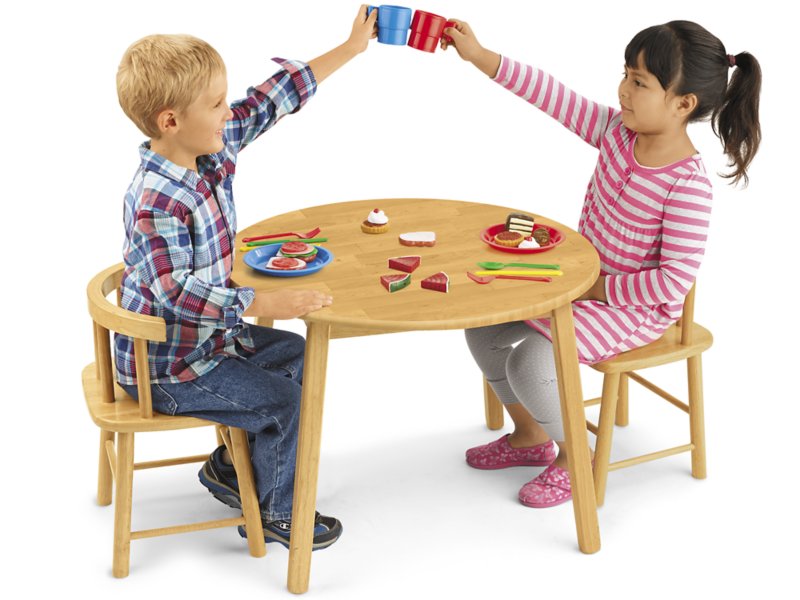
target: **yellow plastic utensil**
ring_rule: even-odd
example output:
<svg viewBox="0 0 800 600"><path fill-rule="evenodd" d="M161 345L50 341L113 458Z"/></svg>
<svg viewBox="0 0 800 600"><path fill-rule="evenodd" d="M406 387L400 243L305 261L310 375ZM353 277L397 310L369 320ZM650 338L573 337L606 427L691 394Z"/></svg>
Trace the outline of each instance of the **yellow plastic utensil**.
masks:
<svg viewBox="0 0 800 600"><path fill-rule="evenodd" d="M531 269L529 270L500 270L476 271L475 274L479 276L498 275L519 275L542 276L559 276L563 275L563 271L559 270L543 270Z"/></svg>

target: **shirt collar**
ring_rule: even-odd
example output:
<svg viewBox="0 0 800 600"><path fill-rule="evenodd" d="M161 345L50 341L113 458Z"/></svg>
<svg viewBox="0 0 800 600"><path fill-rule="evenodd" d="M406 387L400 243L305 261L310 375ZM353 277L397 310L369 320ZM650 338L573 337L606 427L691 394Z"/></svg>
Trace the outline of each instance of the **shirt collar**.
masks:
<svg viewBox="0 0 800 600"><path fill-rule="evenodd" d="M196 171L180 166L161 155L151 150L149 141L144 141L140 147L141 165L143 169L163 176L177 182L181 185L195 190L201 179Z"/></svg>

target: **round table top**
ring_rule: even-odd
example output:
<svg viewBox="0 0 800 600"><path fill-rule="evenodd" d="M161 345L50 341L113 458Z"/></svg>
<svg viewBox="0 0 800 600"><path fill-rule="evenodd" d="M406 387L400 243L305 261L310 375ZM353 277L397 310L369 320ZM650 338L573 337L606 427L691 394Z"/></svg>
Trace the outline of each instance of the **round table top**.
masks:
<svg viewBox="0 0 800 600"><path fill-rule="evenodd" d="M237 238L237 249L243 237L288 231L303 232L318 226L328 241L321 244L333 254L333 261L318 272L303 277L275 277L255 271L243 262L244 252L237 251L233 274L234 284L264 290L289 287L320 290L332 294L333 305L306 315L303 320L376 331L462 329L545 316L555 308L573 300L592 286L599 274L599 258L594 248L584 237L567 227L524 210L466 201L398 198L342 202L302 209L266 219L240 232ZM494 249L480 239L481 232L490 226L504 222L511 211L532 214L537 222L554 227L564 234L565 240L548 251L527 254L509 253ZM522 262L559 264L564 275L553 278L551 283L498 279L486 284L479 284L467 278L466 271L480 271L477 261ZM379 280L382 275L402 273L388 267L389 257L421 255L421 264L411 275L411 285L390 294ZM382 234L368 234L361 231L361 224L375 207L382 209L389 218L389 231ZM432 247L410 247L399 244L398 234L416 231L435 231L437 243ZM449 293L421 288L421 280L441 271L450 277Z"/></svg>

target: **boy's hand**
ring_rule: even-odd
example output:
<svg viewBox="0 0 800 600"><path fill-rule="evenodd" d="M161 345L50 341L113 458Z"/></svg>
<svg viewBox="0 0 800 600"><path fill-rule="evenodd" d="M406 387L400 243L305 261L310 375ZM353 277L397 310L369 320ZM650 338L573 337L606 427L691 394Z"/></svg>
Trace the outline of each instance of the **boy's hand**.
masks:
<svg viewBox="0 0 800 600"><path fill-rule="evenodd" d="M377 6L367 17L367 5L361 5L357 15L353 23L352 31L347 43L352 46L356 53L360 53L366 50L370 39L374 39L377 35L377 30L376 23L378 11Z"/></svg>
<svg viewBox="0 0 800 600"><path fill-rule="evenodd" d="M254 316L282 320L291 319L302 316L332 304L332 297L316 290L303 290L285 289L271 292L256 291L255 299L245 312L244 316Z"/></svg>
<svg viewBox="0 0 800 600"><path fill-rule="evenodd" d="M374 10L367 18L367 5L362 5L354 22L350 36L346 42L326 53L309 61L309 65L318 84L325 80L330 75L367 48L369 40L377 36L377 31L375 26L378 10Z"/></svg>
<svg viewBox="0 0 800 600"><path fill-rule="evenodd" d="M484 73L491 77L495 76L500 64L500 55L482 47L468 23L452 19L456 26L445 28L444 34L451 37L454 41L448 42L443 34L441 41L441 46L444 51L452 44L461 58L473 64Z"/></svg>

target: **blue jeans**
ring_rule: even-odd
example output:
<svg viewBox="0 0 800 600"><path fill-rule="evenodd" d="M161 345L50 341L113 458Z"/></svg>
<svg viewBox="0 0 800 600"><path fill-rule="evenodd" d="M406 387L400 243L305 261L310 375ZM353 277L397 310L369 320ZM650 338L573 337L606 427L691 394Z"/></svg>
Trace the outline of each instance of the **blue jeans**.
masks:
<svg viewBox="0 0 800 600"><path fill-rule="evenodd" d="M262 514L268 520L291 518L304 351L304 339L295 333L252 325L248 325L256 350L252 353L240 349L241 357L227 357L210 372L191 381L176 384L152 383L153 409L164 414L194 416L246 430L249 435L256 488ZM138 398L136 386L123 386L134 398Z"/></svg>

